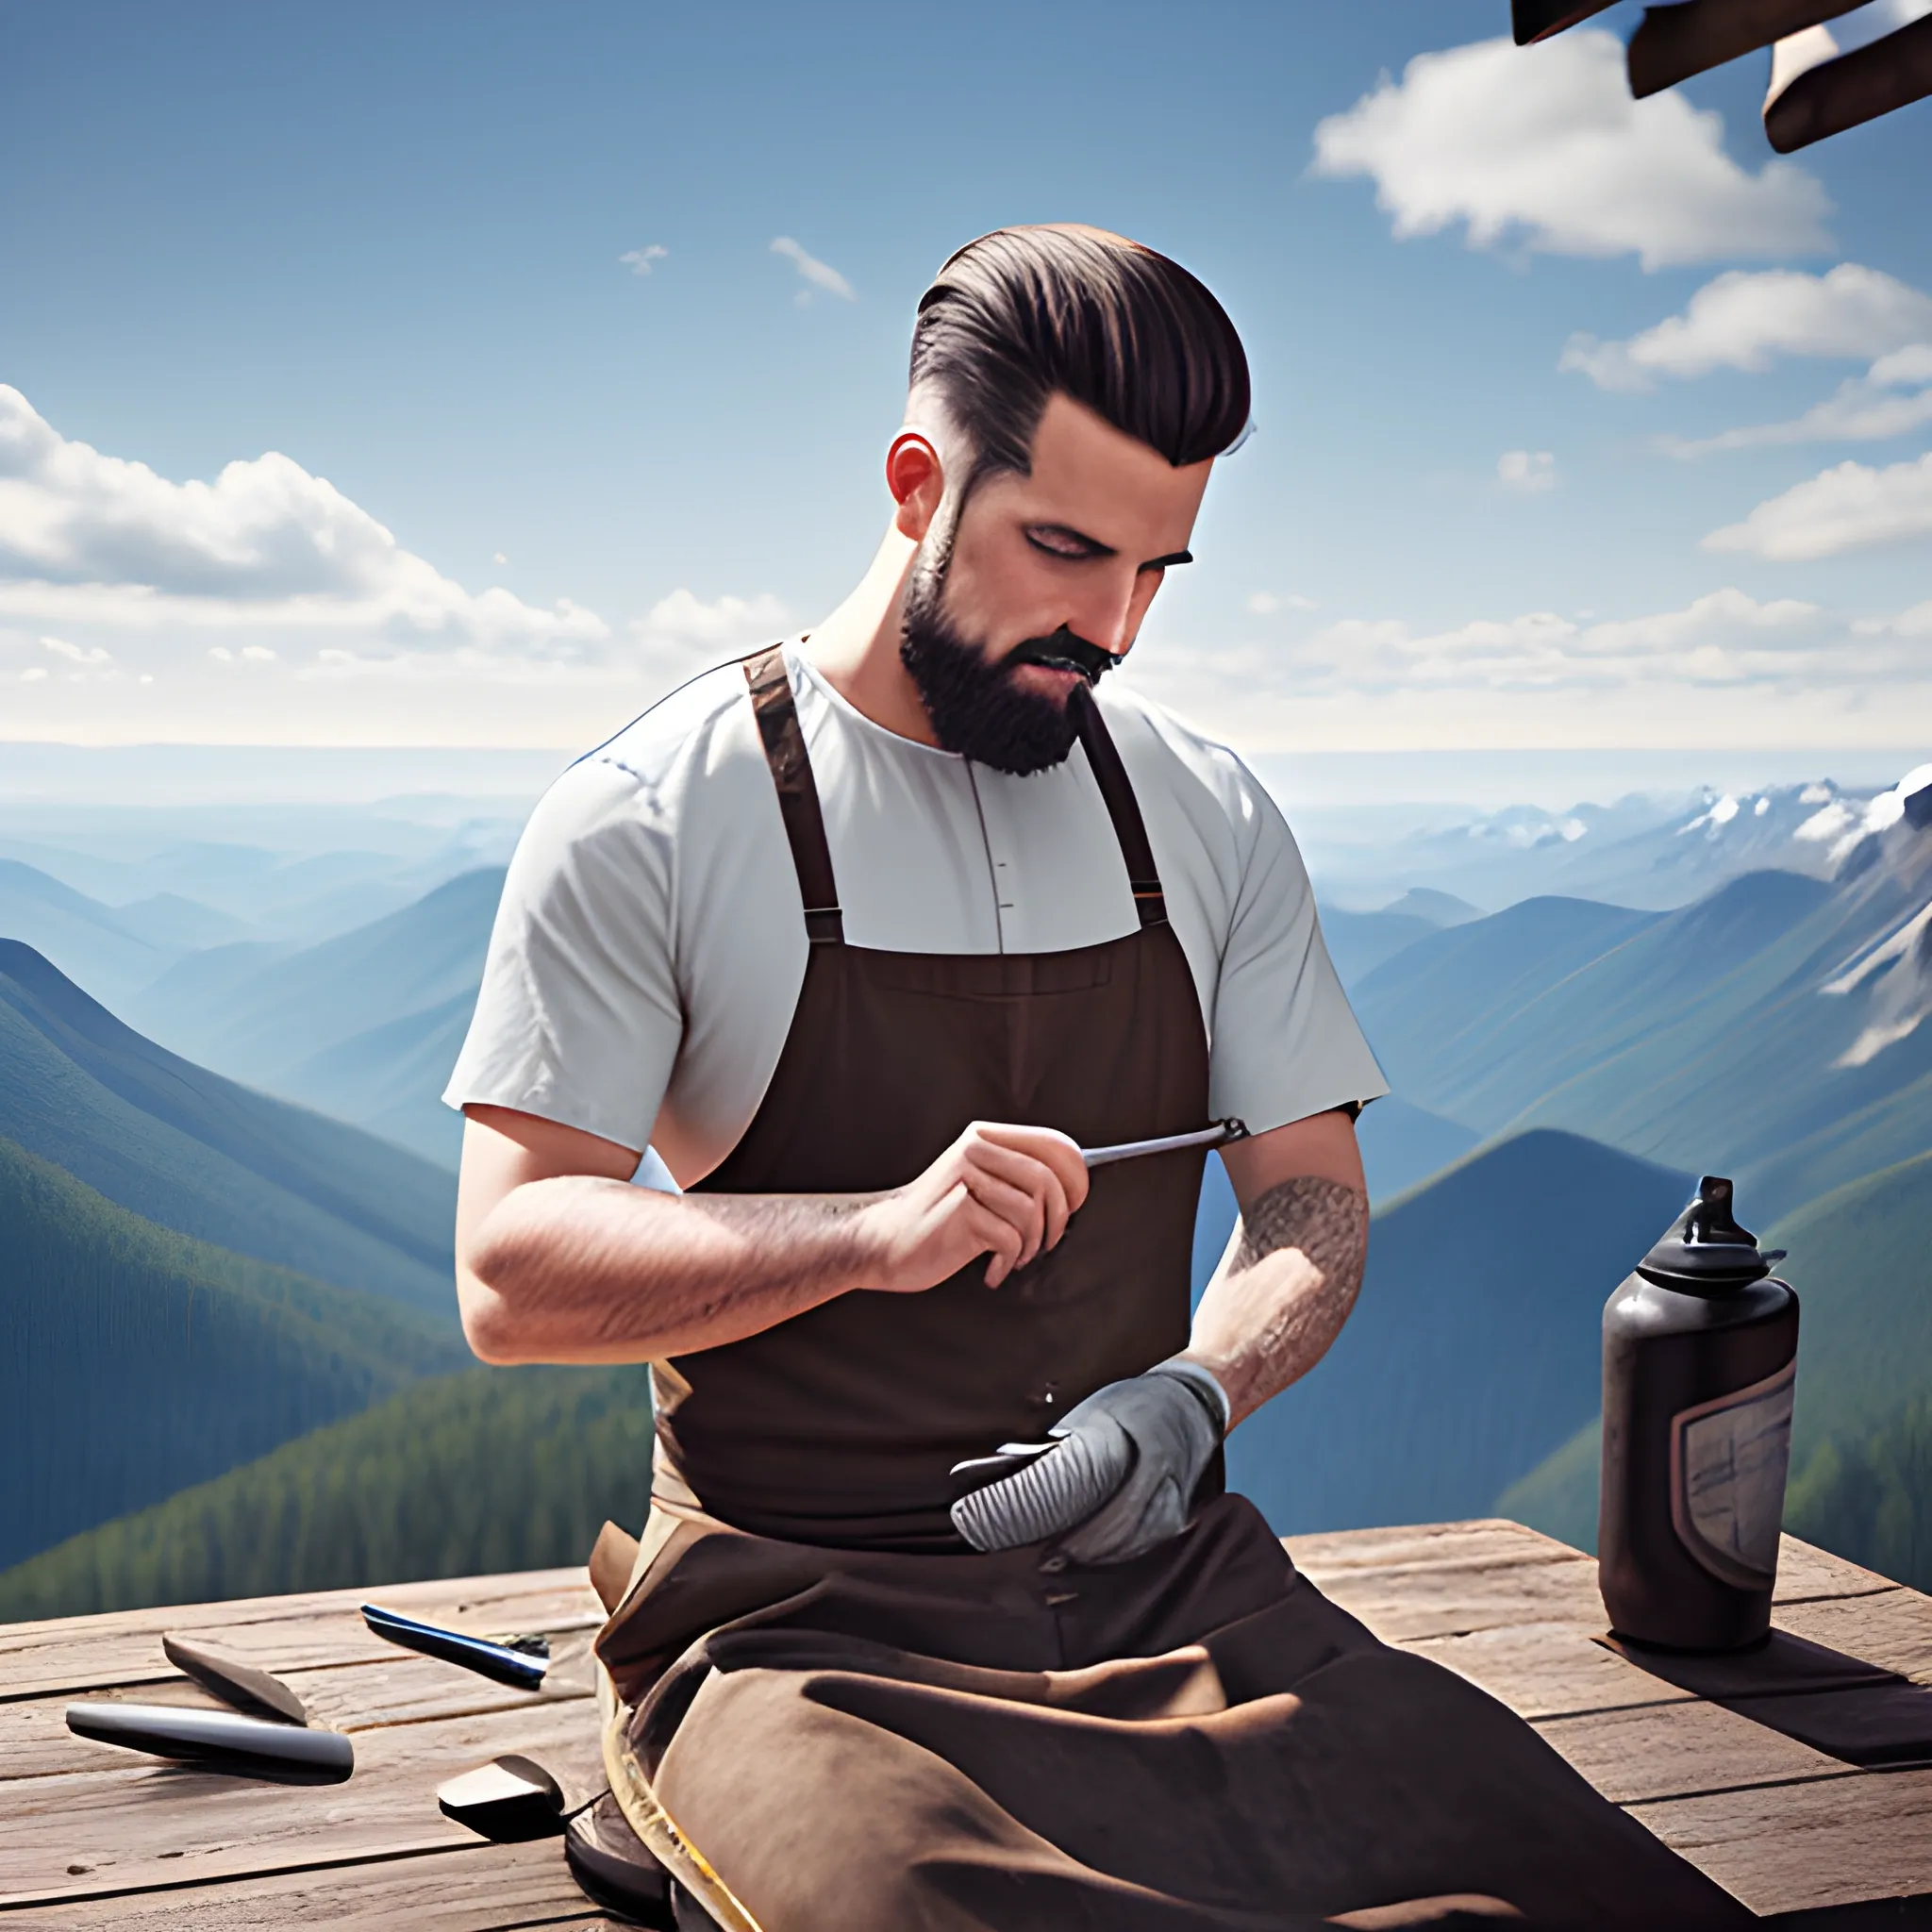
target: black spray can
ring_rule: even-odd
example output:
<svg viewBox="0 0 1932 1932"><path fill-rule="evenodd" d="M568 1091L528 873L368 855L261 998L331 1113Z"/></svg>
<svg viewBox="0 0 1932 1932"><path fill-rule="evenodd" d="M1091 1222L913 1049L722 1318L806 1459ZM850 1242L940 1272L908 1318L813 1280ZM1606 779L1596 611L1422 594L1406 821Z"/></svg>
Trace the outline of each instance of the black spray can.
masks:
<svg viewBox="0 0 1932 1932"><path fill-rule="evenodd" d="M1783 1251L1763 1252L1733 1217L1731 1181L1707 1175L1690 1206L1610 1297L1603 1315L1604 1396L1599 1539L1600 1586L1614 1632L1636 1641L1686 1650L1725 1651L1753 1643L1768 1633L1789 1457L1799 1314L1797 1295L1769 1272Z"/></svg>

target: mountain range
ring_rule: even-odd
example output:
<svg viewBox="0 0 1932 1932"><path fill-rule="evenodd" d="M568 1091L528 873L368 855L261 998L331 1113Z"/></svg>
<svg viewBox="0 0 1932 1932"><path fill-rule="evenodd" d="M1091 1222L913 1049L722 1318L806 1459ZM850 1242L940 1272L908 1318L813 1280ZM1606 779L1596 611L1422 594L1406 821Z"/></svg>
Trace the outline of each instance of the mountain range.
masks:
<svg viewBox="0 0 1932 1932"><path fill-rule="evenodd" d="M256 1092L164 1050L125 1024L24 943L0 939L0 1133L79 1179L109 1200L166 1228L344 1287L379 1293L432 1313L450 1312L454 1180L449 1172L341 1123Z"/></svg>
<svg viewBox="0 0 1932 1932"><path fill-rule="evenodd" d="M1918 791L1843 843L1831 880L1783 871L1747 873L1690 906L1659 914L1553 896L1524 901L1495 915L1428 935L1368 972L1354 989L1354 1006L1394 1088L1407 1100L1487 1137L1540 1124L1574 1129L1679 1170L1731 1172L1756 1211L1774 1216L1860 1174L1918 1153L1932 1141L1932 1030L1920 1028L1932 1005L1932 791Z"/></svg>
<svg viewBox="0 0 1932 1932"><path fill-rule="evenodd" d="M497 867L461 874L387 917L301 950L243 943L199 952L169 969L128 1004L127 1018L158 1041L214 1070L333 1114L453 1167L460 1139L460 1120L439 1101L467 1025L505 874Z"/></svg>
<svg viewBox="0 0 1932 1932"><path fill-rule="evenodd" d="M0 1616L577 1558L604 1512L636 1522L648 1457L648 1399L638 1371L463 1371L449 1274L458 1121L436 1102L466 1023L502 875L494 855L434 827L407 851L283 853L178 839L152 872L36 843L0 844L0 930L38 934L63 961L86 959L86 990L19 938L0 941L0 1222L15 1240L0 1265L0 1438L32 1479L1 1507ZM1368 1282L1331 1356L1231 1439L1229 1473L1284 1531L1482 1514L1499 1507L1576 1540L1593 1528L1598 1311L1607 1293L1678 1209L1697 1172L1732 1173L1744 1216L1787 1248L1806 1308L1792 1525L1897 1575L1932 1576L1932 1328L1921 1260L1932 1236L1932 794L1918 775L1884 793L1816 786L1540 821L1525 812L1423 835L1462 865L1412 866L1385 904L1322 908L1329 949L1395 1090L1358 1126L1375 1211ZM1196 1289L1225 1246L1234 1199L1213 1160L1195 1231ZM1508 878L1557 887L1482 913L1489 887Z"/></svg>
<svg viewBox="0 0 1932 1932"><path fill-rule="evenodd" d="M1329 838L1310 843L1310 866L1324 902L1372 907L1408 888L1437 889L1494 909L1536 894L1593 898L1648 909L1668 909L1689 903L1743 873L1773 868L1829 878L1847 846L1892 810L1902 791L1847 788L1821 779L1738 793L1705 788L1680 797L1635 793L1607 806L1583 803L1561 812L1530 806L1446 816L1396 839L1357 843ZM1907 774L1903 791L1932 781L1932 767Z"/></svg>

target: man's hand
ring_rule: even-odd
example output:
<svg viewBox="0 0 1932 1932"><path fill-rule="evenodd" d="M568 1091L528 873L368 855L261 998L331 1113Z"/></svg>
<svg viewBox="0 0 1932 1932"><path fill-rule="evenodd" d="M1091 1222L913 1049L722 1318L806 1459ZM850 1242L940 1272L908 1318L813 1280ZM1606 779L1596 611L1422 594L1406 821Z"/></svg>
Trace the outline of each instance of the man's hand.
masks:
<svg viewBox="0 0 1932 1932"><path fill-rule="evenodd" d="M992 1289L1060 1241L1071 1216L1086 1200L1090 1180L1078 1145L1069 1137L1053 1129L974 1122L944 1154L911 1183L869 1201L858 1212L855 1232L877 1278L863 1285L891 1292L922 1291L944 1280L981 1254L990 1254L985 1281Z"/></svg>
<svg viewBox="0 0 1932 1932"><path fill-rule="evenodd" d="M1135 1377L1109 1384L1075 1407L1051 1432L1056 1444L1015 1473L969 1494L952 1507L951 1518L964 1539L981 1551L1010 1548L1064 1535L1054 1555L1083 1565L1125 1562L1181 1532L1188 1522L1196 1487L1228 1424L1228 1400L1212 1374L1198 1364L1178 1357Z"/></svg>
<svg viewBox="0 0 1932 1932"><path fill-rule="evenodd" d="M1088 1175L1077 1147L1065 1135L1041 1127L975 1124L915 1180L891 1192L858 1195L664 1194L626 1185L639 1154L580 1131L506 1109L472 1107L466 1130L458 1211L458 1286L465 1330L485 1361L620 1362L660 1358L732 1342L857 1289L924 1291L988 1253L987 1282L995 1287L1062 1238L1069 1217L1087 1198Z"/></svg>

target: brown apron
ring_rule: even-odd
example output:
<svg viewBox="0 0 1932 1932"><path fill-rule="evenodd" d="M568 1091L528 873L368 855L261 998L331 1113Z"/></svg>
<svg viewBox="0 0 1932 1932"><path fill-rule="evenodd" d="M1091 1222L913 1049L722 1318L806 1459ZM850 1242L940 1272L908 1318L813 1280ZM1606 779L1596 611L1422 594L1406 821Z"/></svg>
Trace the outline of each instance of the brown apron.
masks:
<svg viewBox="0 0 1932 1932"><path fill-rule="evenodd" d="M852 1293L741 1341L653 1366L659 1417L652 1512L630 1587L596 1642L606 1676L606 1767L630 1826L729 1932L1259 1932L1403 1905L1412 1924L1505 1903L1541 1924L1729 1924L1741 1909L1597 1794L1511 1713L1449 1672L1385 1647L1301 1577L1255 1508L1210 1480L1184 1535L1126 1565L1067 1569L1036 1548L978 1556L950 1527L951 1465L1011 1439L1037 1439L1074 1402L1186 1346L1192 1219L1204 1157L1184 1152L1103 1169L1058 1248L990 1291L979 1261L924 1294ZM1208 1050L1190 966L1170 925L1133 791L1093 705L1081 704L1081 742L1112 819L1141 921L1122 940L1046 956L914 956L847 945L814 785L779 651L745 667L791 846L811 944L804 986L772 1085L738 1148L702 1186L744 1192L863 1192L909 1182L974 1118L1055 1125L1087 1144L1187 1130L1207 1120Z"/></svg>

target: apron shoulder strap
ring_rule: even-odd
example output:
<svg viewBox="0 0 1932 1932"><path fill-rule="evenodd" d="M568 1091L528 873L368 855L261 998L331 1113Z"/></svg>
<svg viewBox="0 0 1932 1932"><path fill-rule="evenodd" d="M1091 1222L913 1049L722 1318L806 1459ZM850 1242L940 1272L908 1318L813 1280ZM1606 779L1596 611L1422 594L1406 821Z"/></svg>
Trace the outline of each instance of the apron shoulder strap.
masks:
<svg viewBox="0 0 1932 1932"><path fill-rule="evenodd" d="M812 945L844 943L843 924L822 811L781 646L774 646L744 660L744 672L766 760L773 778L798 881L808 940Z"/></svg>
<svg viewBox="0 0 1932 1932"><path fill-rule="evenodd" d="M1164 896L1142 818L1122 758L1104 724L1098 705L1090 687L1080 686L1070 695L1069 703L1076 707L1075 721L1077 732L1110 818L1123 857L1142 928L1167 924Z"/></svg>

